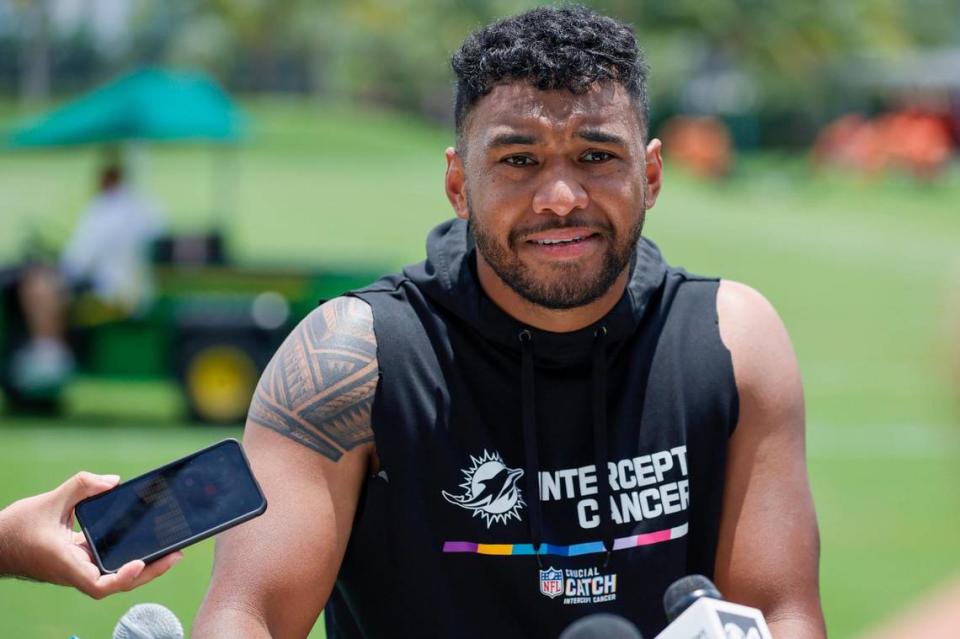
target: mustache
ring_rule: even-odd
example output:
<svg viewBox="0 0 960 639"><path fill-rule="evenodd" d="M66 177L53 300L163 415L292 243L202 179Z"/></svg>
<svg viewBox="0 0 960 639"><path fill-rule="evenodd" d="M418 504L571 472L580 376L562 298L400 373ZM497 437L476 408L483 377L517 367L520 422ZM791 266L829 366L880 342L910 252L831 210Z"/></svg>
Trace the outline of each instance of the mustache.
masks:
<svg viewBox="0 0 960 639"><path fill-rule="evenodd" d="M597 220L588 215L580 213L573 213L563 217L551 216L536 224L517 228L510 231L507 241L512 244L520 242L523 237L534 234L554 230L559 230L571 228L586 228L596 233L610 236L614 235L614 228L605 220Z"/></svg>

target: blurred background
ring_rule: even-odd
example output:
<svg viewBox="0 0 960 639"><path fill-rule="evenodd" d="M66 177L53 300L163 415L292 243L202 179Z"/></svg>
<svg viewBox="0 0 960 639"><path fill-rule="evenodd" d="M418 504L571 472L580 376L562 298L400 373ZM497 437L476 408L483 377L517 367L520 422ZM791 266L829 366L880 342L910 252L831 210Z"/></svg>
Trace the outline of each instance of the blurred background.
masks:
<svg viewBox="0 0 960 639"><path fill-rule="evenodd" d="M0 0L0 505L51 488L80 468L131 477L224 437L237 436L258 373L285 333L318 302L422 257L427 230L451 214L442 189L443 149L453 143L450 55L473 28L538 3L495 0L211 0ZM672 264L749 283L772 299L791 332L804 375L808 413L808 455L822 538L822 596L831 637L861 637L960 572L960 96L960 4L933 0L780 1L726 0L610 0L585 3L633 24L650 61L653 134L664 139L666 183L646 230ZM140 590L99 602L50 586L0 580L0 630L15 637L106 637L127 607L143 600L163 603L189 624L207 588L213 542L196 545L170 574Z"/></svg>

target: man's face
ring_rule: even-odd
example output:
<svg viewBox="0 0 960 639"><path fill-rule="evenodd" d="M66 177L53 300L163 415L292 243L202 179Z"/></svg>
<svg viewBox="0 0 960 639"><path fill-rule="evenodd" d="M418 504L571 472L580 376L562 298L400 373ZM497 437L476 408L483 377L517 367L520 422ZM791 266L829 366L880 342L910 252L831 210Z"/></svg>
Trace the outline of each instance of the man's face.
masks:
<svg viewBox="0 0 960 639"><path fill-rule="evenodd" d="M645 147L634 106L625 90L615 82L597 84L580 96L566 90L541 91L524 82L499 85L473 107L464 128L465 157L448 150L447 192L459 216L469 218L478 249L478 269L489 269L517 294L531 303L551 309L568 309L586 305L602 296L626 270L641 231L646 209L654 203L660 182L659 140Z"/></svg>

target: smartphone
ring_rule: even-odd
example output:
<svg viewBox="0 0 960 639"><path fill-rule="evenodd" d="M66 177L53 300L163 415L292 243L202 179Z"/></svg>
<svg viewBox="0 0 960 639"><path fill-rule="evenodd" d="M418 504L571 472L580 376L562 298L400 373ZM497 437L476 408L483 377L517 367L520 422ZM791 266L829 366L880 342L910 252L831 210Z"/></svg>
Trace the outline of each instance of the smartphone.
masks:
<svg viewBox="0 0 960 639"><path fill-rule="evenodd" d="M260 515L266 510L267 502L253 475L240 443L233 439L228 439L123 483L108 491L83 500L75 508L76 519L87 540L95 560L102 573L116 572L123 564L135 559L142 559L147 563Z"/></svg>

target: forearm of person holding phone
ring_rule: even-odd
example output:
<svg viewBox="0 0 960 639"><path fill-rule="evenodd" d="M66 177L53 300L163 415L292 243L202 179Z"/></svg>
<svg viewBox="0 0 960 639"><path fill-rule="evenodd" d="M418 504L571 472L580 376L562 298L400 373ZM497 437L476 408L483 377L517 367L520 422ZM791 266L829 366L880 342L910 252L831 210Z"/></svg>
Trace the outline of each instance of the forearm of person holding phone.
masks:
<svg viewBox="0 0 960 639"><path fill-rule="evenodd" d="M176 552L162 558L148 566L138 560L127 563L115 573L102 575L93 560L83 534L74 530L74 507L82 500L115 487L120 482L117 475L98 475L86 472L79 472L54 490L17 501L0 511L0 576L21 578L73 587L97 600L117 592L131 590L160 576L181 559L182 553Z"/></svg>

